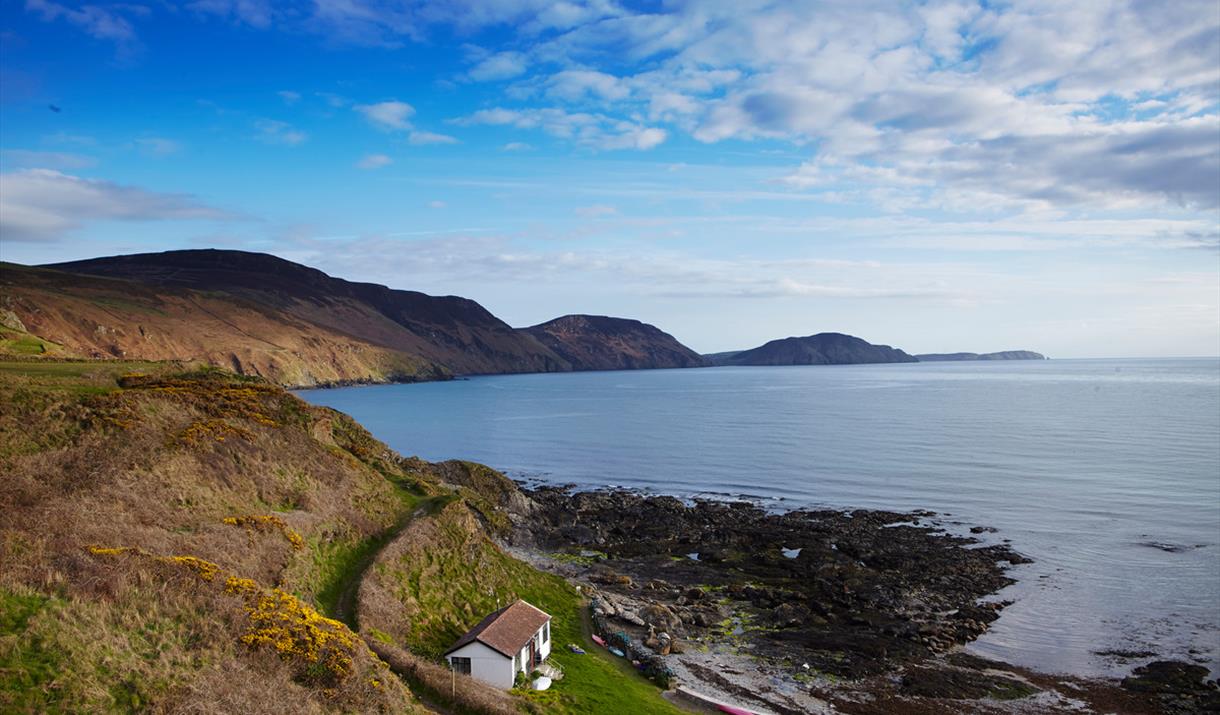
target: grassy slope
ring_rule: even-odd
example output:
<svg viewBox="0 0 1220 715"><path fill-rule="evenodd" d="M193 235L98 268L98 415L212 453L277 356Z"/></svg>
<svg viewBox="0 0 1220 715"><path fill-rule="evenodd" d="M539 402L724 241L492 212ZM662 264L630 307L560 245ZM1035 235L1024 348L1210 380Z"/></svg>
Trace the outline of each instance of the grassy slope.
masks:
<svg viewBox="0 0 1220 715"><path fill-rule="evenodd" d="M552 614L553 659L567 674L546 692L524 694L546 713L676 713L680 711L659 696L659 689L635 673L629 665L602 652L585 637L582 621L585 605L581 595L563 579L540 571L505 554L490 541L463 499L451 502L429 516L418 518L379 556L361 592L360 626L392 641L403 643L419 655L436 658L459 636L489 612L520 597ZM566 645L576 643L590 651L584 655L573 654Z"/></svg>
<svg viewBox="0 0 1220 715"><path fill-rule="evenodd" d="M521 596L554 614L555 658L569 674L550 691L517 700L500 698L486 713L522 708L557 713L676 712L651 684L605 654L573 655L564 646L571 641L593 650L581 631L582 599L566 582L507 556L490 541L470 504L499 528L493 505L504 498L502 476L477 464L437 465L400 458L344 415L308 405L272 385L213 370L171 362L0 362L0 692L0 712L123 712L143 709L206 712L282 712L286 702L297 712L413 711L413 698L360 643L350 643L351 674L337 679L303 658L297 642L280 658L273 647L241 641L251 631L250 612L277 587L294 597L289 610L308 615L311 607L355 625L354 613L342 613L362 572L371 575L361 593L361 624L367 632L433 657L499 601ZM456 467L479 477L458 496L438 485ZM343 640L346 628L311 615L323 635ZM252 580L253 600L227 585L229 577ZM388 615L365 617L365 600L379 598ZM387 600L379 590L386 583L399 589Z"/></svg>
<svg viewBox="0 0 1220 715"><path fill-rule="evenodd" d="M162 363L0 363L0 688L0 712L123 712L144 708L206 712L282 712L285 701L301 712L356 711L409 712L416 708L408 691L345 628L314 613L338 587L350 557L394 527L422 490L395 457L344 416L306 405L277 387L213 372L174 376L185 368ZM240 640L254 631L253 614L263 598L274 598L265 623L287 638L280 658L273 643ZM274 517L245 526L224 521L251 515ZM274 620L284 616L305 623L295 632ZM343 664L341 676L324 667L332 654ZM302 548L295 548L289 534L299 535ZM124 380L133 371L150 377Z"/></svg>

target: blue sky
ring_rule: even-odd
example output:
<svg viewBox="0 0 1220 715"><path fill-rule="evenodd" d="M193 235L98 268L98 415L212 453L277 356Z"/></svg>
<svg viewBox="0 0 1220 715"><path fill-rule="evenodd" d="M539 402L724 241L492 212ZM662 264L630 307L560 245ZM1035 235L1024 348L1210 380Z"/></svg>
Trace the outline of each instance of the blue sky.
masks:
<svg viewBox="0 0 1220 715"><path fill-rule="evenodd" d="M619 315L651 321L702 352L751 346L772 338L835 330L915 351L1033 349L1057 356L1220 355L1220 6L1212 2L620 2L314 0L85 3L0 0L0 258L25 264L174 248L224 247L271 252L345 278L476 299L513 325L530 325L570 311Z"/></svg>

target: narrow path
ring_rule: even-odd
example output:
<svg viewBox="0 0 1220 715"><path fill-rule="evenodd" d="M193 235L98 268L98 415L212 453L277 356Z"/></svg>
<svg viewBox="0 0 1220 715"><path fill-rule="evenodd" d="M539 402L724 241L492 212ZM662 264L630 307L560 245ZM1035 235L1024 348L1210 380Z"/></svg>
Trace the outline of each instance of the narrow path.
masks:
<svg viewBox="0 0 1220 715"><path fill-rule="evenodd" d="M336 600L334 610L331 617L344 623L354 632L359 633L358 612L358 598L359 588L369 567L373 564L379 554L414 520L428 511L430 502L437 497L430 497L417 503L414 509L400 518L395 525L376 538L371 548L358 558Z"/></svg>
<svg viewBox="0 0 1220 715"><path fill-rule="evenodd" d="M369 549L358 558L336 600L332 617L344 623L356 634L360 634L358 615L358 599L359 589L369 568L376 560L379 554L417 518L433 511L438 503L451 499L450 495L439 495L420 500L410 512L406 514L392 527L377 538ZM420 705L429 711L441 715L455 715L452 711L425 697L415 689L410 690ZM369 648L377 653L376 641L362 636ZM391 665L391 671L407 682L406 674L400 672Z"/></svg>

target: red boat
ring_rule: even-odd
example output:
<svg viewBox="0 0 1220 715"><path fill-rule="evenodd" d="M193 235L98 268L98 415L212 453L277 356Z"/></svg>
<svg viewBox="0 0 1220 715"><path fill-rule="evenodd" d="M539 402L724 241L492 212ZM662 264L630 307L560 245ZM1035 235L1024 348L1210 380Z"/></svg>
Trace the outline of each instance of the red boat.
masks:
<svg viewBox="0 0 1220 715"><path fill-rule="evenodd" d="M600 646L606 647L606 642L599 636L594 633L591 637L594 643Z"/></svg>

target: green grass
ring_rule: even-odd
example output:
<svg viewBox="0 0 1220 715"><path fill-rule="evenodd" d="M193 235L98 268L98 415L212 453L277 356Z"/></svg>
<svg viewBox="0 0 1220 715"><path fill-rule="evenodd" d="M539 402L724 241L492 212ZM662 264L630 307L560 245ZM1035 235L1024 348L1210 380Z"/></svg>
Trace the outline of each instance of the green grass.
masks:
<svg viewBox="0 0 1220 715"><path fill-rule="evenodd" d="M312 558L311 576L315 578L317 606L323 614L342 621L354 630L358 630L354 617L354 609L341 601L350 589L357 588L359 579L383 546L394 537L409 518L419 500L415 495L399 491L403 513L394 526L372 538L356 542L346 541L322 542L314 538L307 542Z"/></svg>
<svg viewBox="0 0 1220 715"><path fill-rule="evenodd" d="M431 517L439 528L435 543L422 545L404 558L390 564L380 563L378 577L391 583L399 596L410 605L412 629L406 640L407 648L424 657L436 659L466 630L490 612L520 597L552 615L552 660L564 670L565 677L543 693L529 692L523 696L544 705L546 712L568 714L607 713L676 713L683 712L661 697L659 688L639 675L626 660L616 658L594 645L584 634L585 603L580 593L564 579L538 570L503 553L481 534L468 532L461 518L462 505L454 505ZM578 644L588 652L582 655L569 652L568 643Z"/></svg>

